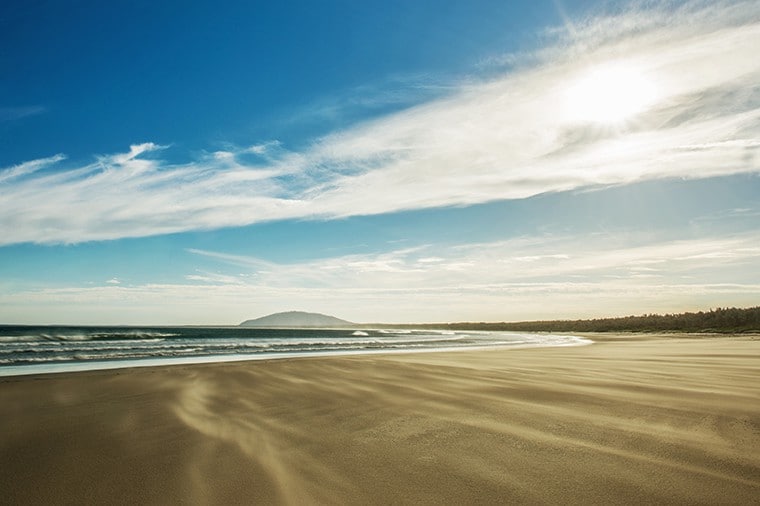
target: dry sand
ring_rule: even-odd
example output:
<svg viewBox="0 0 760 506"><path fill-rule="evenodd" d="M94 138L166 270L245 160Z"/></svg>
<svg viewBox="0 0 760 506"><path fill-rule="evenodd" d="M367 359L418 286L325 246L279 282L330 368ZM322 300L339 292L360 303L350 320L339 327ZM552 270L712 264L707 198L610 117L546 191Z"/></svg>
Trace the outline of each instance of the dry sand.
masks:
<svg viewBox="0 0 760 506"><path fill-rule="evenodd" d="M600 343L584 347L324 358L165 367L0 379L0 502L12 504L679 504L760 504L760 340L751 337L665 338L626 336L595 338Z"/></svg>

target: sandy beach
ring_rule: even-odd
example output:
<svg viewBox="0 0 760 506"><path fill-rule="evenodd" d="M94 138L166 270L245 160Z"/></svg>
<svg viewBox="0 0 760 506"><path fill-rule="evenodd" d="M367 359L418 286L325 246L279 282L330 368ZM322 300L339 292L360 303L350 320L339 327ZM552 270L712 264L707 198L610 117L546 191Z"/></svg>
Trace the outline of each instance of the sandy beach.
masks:
<svg viewBox="0 0 760 506"><path fill-rule="evenodd" d="M4 504L645 504L760 504L760 337L630 336L590 336L597 342L590 346L393 355L377 355L178 366L0 378L0 488Z"/></svg>

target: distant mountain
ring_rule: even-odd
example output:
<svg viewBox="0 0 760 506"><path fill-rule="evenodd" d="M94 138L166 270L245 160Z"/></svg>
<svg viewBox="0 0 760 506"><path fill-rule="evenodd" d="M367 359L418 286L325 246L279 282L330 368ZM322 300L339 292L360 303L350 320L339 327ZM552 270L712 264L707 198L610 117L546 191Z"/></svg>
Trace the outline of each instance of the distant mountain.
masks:
<svg viewBox="0 0 760 506"><path fill-rule="evenodd" d="M312 313L297 311L290 311L273 314L259 318L245 321L240 324L240 326L247 327L274 328L299 328L342 327L354 325L353 323L332 316L316 313Z"/></svg>

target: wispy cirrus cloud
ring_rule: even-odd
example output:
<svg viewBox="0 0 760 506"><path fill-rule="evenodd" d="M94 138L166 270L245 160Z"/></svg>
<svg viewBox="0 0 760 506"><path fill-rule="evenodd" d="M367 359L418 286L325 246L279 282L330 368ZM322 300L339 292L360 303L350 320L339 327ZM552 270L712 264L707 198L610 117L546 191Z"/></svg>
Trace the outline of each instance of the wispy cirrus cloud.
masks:
<svg viewBox="0 0 760 506"><path fill-rule="evenodd" d="M580 281L598 283L611 278L633 280L643 272L673 283L684 283L698 272L701 281L718 282L729 279L760 283L760 277L747 274L746 267L760 263L760 233L746 233L738 235L691 239L646 241L629 237L615 241L605 234L591 235L582 238L546 236L524 237L501 241L453 246L423 246L380 253L341 256L296 263L281 264L246 256L192 249L192 253L243 269L245 274L234 282L245 279L259 286L319 286L341 288L448 289L466 286L495 286L507 284Z"/></svg>
<svg viewBox="0 0 760 506"><path fill-rule="evenodd" d="M21 119L25 117L37 115L47 112L47 110L44 106L38 105L32 106L0 107L0 122L11 121Z"/></svg>
<svg viewBox="0 0 760 506"><path fill-rule="evenodd" d="M27 176L45 168L53 166L59 162L66 159L65 155L61 154L50 157L26 162L10 167L3 169L0 173L0 183L9 182Z"/></svg>
<svg viewBox="0 0 760 506"><path fill-rule="evenodd" d="M724 305L750 306L760 295L760 234L651 242L625 240L616 243L606 236L572 237L535 236L495 242L457 246L431 246L360 255L348 255L294 263L275 263L247 256L193 249L192 253L218 262L215 272L198 271L187 275L184 283L131 285L106 282L101 286L71 286L0 293L0 320L5 311L17 314L30 310L58 322L103 322L116 317L111 323L148 323L165 321L168 316L176 323L233 323L272 312L296 308L333 313L355 321L449 321L453 313L459 319L476 321L545 318L548 310L557 319L686 310L712 306L717 299ZM30 312L29 320L39 319Z"/></svg>
<svg viewBox="0 0 760 506"><path fill-rule="evenodd" d="M329 289L322 287L264 287L253 290L250 285L195 283L55 288L0 294L0 314L5 320L63 324L133 324L140 325L163 324L169 319L174 324L236 324L247 319L294 308L335 314L340 317L359 322L448 322L454 314L459 321L509 321L554 318L598 317L672 311L691 311L697 308L715 307L716 299L724 306L751 306L760 293L760 283L658 283L656 279L640 278L636 283L611 279L602 284L582 281L502 284L440 288L374 288Z"/></svg>
<svg viewBox="0 0 760 506"><path fill-rule="evenodd" d="M521 198L543 193L669 177L703 177L760 171L760 64L754 47L760 38L760 5L750 1L721 1L663 5L570 22L549 35L547 45L504 74L479 81L472 79L441 96L397 112L323 135L302 151L293 152L274 142L204 154L189 163L173 164L158 159L162 147L149 143L132 146L129 152L98 157L94 163L63 165L54 157L0 170L0 245L22 242L65 243L235 226L287 218L329 218ZM635 70L657 90L644 109L613 125L591 122L575 113L578 104L569 104L568 89L593 70L611 63ZM22 167L56 164L57 171L35 172Z"/></svg>

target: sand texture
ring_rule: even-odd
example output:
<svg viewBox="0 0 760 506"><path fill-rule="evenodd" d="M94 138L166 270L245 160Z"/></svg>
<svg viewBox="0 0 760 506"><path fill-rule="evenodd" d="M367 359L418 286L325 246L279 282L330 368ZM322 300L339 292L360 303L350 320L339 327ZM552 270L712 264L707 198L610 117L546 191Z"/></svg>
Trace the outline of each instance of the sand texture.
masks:
<svg viewBox="0 0 760 506"><path fill-rule="evenodd" d="M695 504L760 504L760 340L751 337L667 338L605 337L597 344L580 347L322 358L185 366L0 378L0 502L4 504Z"/></svg>

